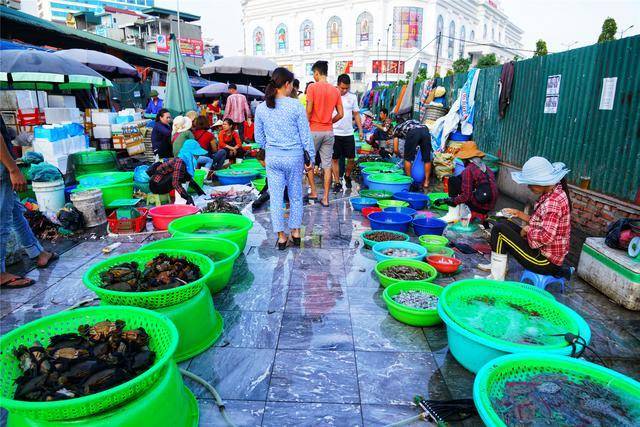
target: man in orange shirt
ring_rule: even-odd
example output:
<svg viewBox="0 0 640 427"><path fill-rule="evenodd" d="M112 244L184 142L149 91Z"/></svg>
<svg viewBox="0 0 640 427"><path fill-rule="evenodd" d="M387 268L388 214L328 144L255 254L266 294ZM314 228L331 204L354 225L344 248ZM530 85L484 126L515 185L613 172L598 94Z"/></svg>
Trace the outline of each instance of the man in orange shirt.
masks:
<svg viewBox="0 0 640 427"><path fill-rule="evenodd" d="M325 207L329 207L329 196L332 174L332 160L334 140L333 125L343 117L344 113L340 94L337 88L327 82L328 66L328 61L317 61L312 67L315 83L309 86L307 93L307 102L306 109L316 153L319 153L324 176L324 192L321 204ZM309 171L308 175L311 189L310 199L317 199L317 192L314 180L313 171ZM334 117L334 109L337 113Z"/></svg>

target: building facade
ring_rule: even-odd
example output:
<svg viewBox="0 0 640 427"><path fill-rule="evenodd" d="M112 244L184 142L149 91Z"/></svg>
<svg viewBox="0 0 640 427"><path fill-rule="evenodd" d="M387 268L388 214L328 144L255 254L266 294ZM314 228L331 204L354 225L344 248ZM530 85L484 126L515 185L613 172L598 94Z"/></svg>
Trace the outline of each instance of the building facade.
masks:
<svg viewBox="0 0 640 427"><path fill-rule="evenodd" d="M456 59L463 57L476 61L482 55L494 53L500 62L511 60L521 47L522 30L512 23L501 9L498 0L324 0L320 2L308 0L284 0L277 2L269 0L242 0L244 35L244 50L246 55L264 55L291 69L302 82L311 81L311 66L317 59L329 60L329 74L332 79L344 72L350 73L355 83L354 90L362 90L376 81L394 81L404 77L406 72L412 70L417 60L432 76L437 67L440 74L444 75Z"/></svg>
<svg viewBox="0 0 640 427"><path fill-rule="evenodd" d="M139 11L154 6L154 0L59 0L37 0L37 16L50 21L65 23L69 13L73 14L78 12L89 11L98 11L105 8L106 6L134 11Z"/></svg>

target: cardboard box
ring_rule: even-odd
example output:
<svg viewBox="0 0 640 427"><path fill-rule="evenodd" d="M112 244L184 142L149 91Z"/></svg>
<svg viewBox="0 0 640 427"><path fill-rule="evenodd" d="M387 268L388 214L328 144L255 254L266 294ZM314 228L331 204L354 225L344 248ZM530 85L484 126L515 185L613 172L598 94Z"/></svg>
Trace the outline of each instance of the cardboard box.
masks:
<svg viewBox="0 0 640 427"><path fill-rule="evenodd" d="M127 147L125 141L125 137L122 135L114 135L112 138L113 144L113 148L116 149L126 149Z"/></svg>

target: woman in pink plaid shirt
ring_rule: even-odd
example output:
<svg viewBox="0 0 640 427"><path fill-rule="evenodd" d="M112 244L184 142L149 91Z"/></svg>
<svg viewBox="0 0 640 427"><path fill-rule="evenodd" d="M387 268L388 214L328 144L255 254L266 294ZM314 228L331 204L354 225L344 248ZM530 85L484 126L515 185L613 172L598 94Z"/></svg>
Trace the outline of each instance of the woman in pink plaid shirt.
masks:
<svg viewBox="0 0 640 427"><path fill-rule="evenodd" d="M482 270L492 272L487 278L497 280L505 280L508 257L510 253L526 269L541 275L566 276L568 269L563 269L562 265L570 246L570 218L571 206L568 188L565 177L569 171L563 163L550 163L547 159L540 157L533 157L524 164L521 172L512 172L512 178L519 184L525 184L535 194L540 196L531 216L515 209L504 209L505 214L519 218L528 225L521 227L509 220L498 222L493 228L491 234L491 264L482 264L477 266Z"/></svg>

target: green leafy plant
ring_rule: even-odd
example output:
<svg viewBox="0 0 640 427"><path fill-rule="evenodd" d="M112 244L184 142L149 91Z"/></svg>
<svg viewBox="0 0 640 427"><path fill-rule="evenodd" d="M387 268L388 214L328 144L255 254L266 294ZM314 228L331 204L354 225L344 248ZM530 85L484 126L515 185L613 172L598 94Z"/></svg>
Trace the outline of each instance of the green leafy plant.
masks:
<svg viewBox="0 0 640 427"><path fill-rule="evenodd" d="M601 33L598 38L597 42L600 43L615 40L615 35L617 31L617 24L614 18L608 17L603 23Z"/></svg>
<svg viewBox="0 0 640 427"><path fill-rule="evenodd" d="M477 68L486 68L494 66L499 65L499 63L494 53L484 55L480 57L477 63Z"/></svg>
<svg viewBox="0 0 640 427"><path fill-rule="evenodd" d="M548 51L546 41L539 39L536 43L536 47L535 51L534 56L544 56L548 54Z"/></svg>
<svg viewBox="0 0 640 427"><path fill-rule="evenodd" d="M466 73L469 69L471 63L470 59L466 58L459 58L458 60L454 61L452 65L453 69L453 72L457 74L460 73Z"/></svg>

